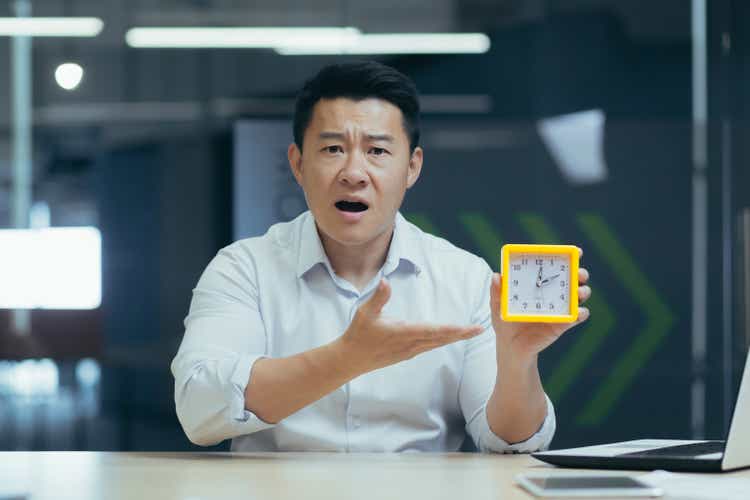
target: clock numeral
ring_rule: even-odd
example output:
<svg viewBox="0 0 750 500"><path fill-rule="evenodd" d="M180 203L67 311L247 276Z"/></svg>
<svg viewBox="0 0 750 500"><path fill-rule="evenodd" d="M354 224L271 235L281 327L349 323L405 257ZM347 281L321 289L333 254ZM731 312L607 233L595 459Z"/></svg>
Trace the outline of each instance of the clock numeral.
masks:
<svg viewBox="0 0 750 500"><path fill-rule="evenodd" d="M541 309L542 306L540 302L537 302L536 305L536 309Z"/></svg>
<svg viewBox="0 0 750 500"><path fill-rule="evenodd" d="M541 265L539 266L543 265L543 259L536 259L535 262L536 265Z"/></svg>
<svg viewBox="0 0 750 500"><path fill-rule="evenodd" d="M565 271L566 267L565 264L563 264L560 266L560 270L562 271Z"/></svg>
<svg viewBox="0 0 750 500"><path fill-rule="evenodd" d="M516 278L515 281L514 279L512 283L513 285L514 286L518 286L519 284L518 280Z"/></svg>
<svg viewBox="0 0 750 500"><path fill-rule="evenodd" d="M517 301L519 300L519 296L516 294L514 294L512 299L513 301Z"/></svg>
<svg viewBox="0 0 750 500"><path fill-rule="evenodd" d="M560 299L563 301L567 300L565 299L565 295L563 293L561 296L560 294Z"/></svg>
<svg viewBox="0 0 750 500"><path fill-rule="evenodd" d="M523 306L524 309L527 309L528 304L527 302L523 302L522 306Z"/></svg>
<svg viewBox="0 0 750 500"><path fill-rule="evenodd" d="M518 271L522 270L521 269L521 265L516 264L514 265L513 266L513 270Z"/></svg>
<svg viewBox="0 0 750 500"><path fill-rule="evenodd" d="M553 303L550 303L549 305L549 309L552 310L556 309L555 308Z"/></svg>
<svg viewBox="0 0 750 500"><path fill-rule="evenodd" d="M550 266L553 266L554 264L554 260L552 259L550 259Z"/></svg>
<svg viewBox="0 0 750 500"><path fill-rule="evenodd" d="M566 286L566 282L564 281L560 281L560 284L561 288Z"/></svg>
<svg viewBox="0 0 750 500"><path fill-rule="evenodd" d="M529 264L528 263L528 258L523 258L522 260L522 264L525 265Z"/></svg>

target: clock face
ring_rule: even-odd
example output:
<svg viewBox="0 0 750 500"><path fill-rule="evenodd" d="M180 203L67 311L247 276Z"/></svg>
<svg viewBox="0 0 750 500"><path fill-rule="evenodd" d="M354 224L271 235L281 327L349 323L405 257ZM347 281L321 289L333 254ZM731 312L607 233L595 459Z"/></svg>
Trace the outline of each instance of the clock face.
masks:
<svg viewBox="0 0 750 500"><path fill-rule="evenodd" d="M546 315L555 316L566 315L570 313L570 256L565 254L558 255L546 254L529 254L519 253L510 255L508 274L508 313L518 315Z"/></svg>

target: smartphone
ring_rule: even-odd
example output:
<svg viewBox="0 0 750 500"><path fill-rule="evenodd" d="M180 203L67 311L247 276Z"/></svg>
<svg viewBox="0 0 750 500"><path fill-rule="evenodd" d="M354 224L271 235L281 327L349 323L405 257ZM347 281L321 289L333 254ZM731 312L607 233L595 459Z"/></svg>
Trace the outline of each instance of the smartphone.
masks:
<svg viewBox="0 0 750 500"><path fill-rule="evenodd" d="M516 476L516 482L535 496L544 498L567 497L656 497L664 495L662 490L645 483L632 476L620 473L615 474L545 473L524 473Z"/></svg>

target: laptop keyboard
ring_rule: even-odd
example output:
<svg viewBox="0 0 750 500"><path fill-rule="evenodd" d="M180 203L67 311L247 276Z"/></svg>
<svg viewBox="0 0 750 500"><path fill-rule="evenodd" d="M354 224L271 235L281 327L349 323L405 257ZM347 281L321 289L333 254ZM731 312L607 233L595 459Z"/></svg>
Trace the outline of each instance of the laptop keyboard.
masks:
<svg viewBox="0 0 750 500"><path fill-rule="evenodd" d="M643 457L683 457L687 458L696 456L724 451L726 443L725 441L709 441L705 442L695 443L681 445L677 445L647 450L623 454L618 456Z"/></svg>

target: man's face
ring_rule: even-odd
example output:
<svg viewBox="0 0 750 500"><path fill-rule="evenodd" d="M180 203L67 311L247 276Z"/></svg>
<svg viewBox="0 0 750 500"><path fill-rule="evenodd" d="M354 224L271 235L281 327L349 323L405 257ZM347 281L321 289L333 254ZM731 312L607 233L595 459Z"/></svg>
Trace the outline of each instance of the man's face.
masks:
<svg viewBox="0 0 750 500"><path fill-rule="evenodd" d="M357 101L345 98L319 100L314 107L310 123L304 134L303 153L294 144L290 145L288 154L291 167L297 181L304 190L308 205L323 236L347 246L366 244L390 230L405 193L417 180L422 166L422 150L417 147L412 155L409 149L409 141L402 122L402 114L399 108L384 100L373 98Z"/></svg>

